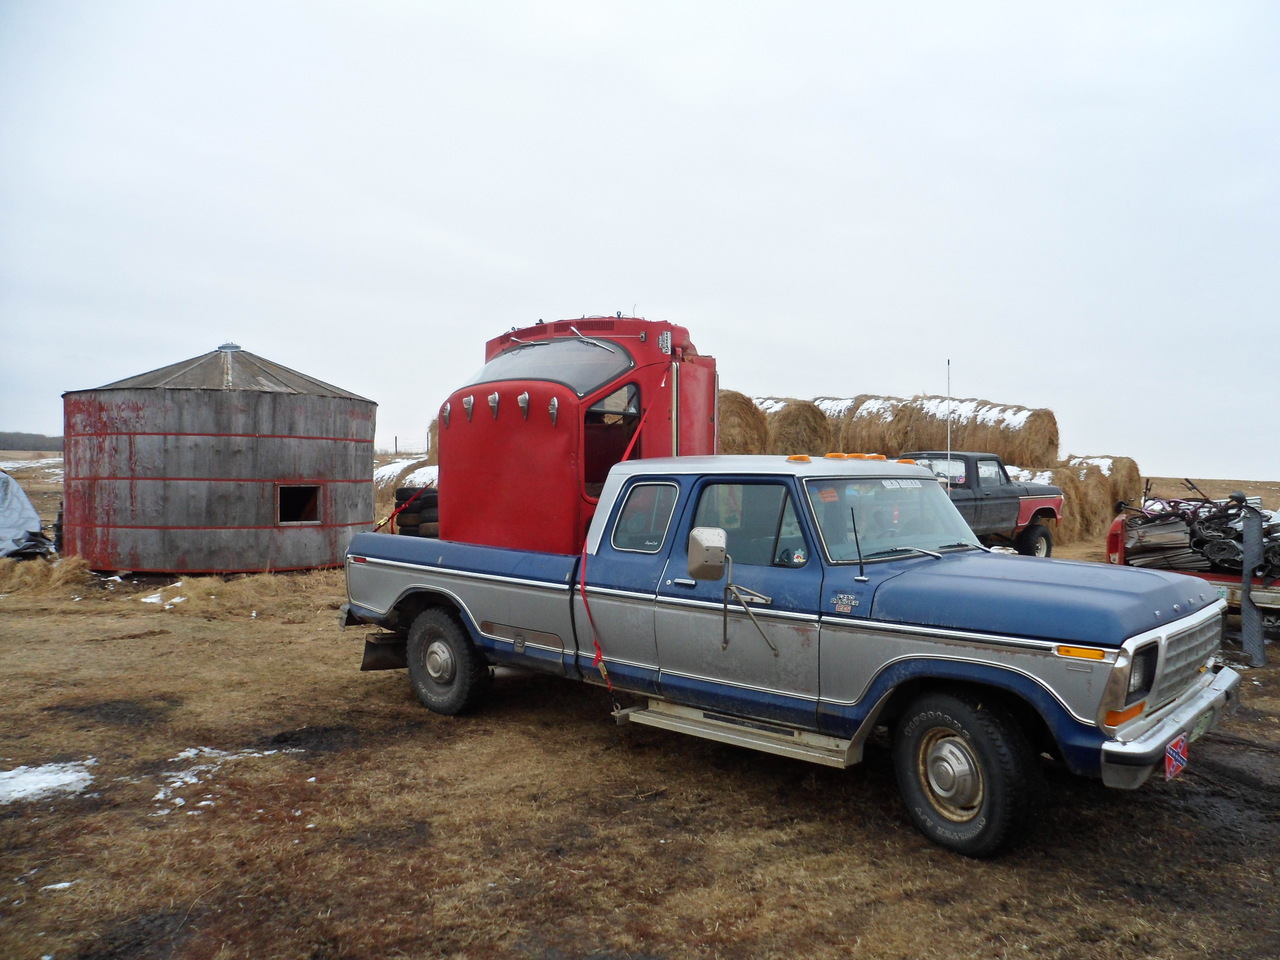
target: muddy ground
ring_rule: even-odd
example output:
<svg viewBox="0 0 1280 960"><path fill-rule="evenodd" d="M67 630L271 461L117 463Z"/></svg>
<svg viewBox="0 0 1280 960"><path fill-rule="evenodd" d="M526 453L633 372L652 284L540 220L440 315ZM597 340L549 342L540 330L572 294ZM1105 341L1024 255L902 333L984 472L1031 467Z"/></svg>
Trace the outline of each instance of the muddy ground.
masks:
<svg viewBox="0 0 1280 960"><path fill-rule="evenodd" d="M1280 958L1280 667L1244 668L1242 708L1224 727L1195 744L1185 776L1121 794L1050 769L1052 801L1029 844L995 862L968 861L933 846L911 827L896 792L885 743L874 743L864 765L838 772L650 729L614 725L605 691L553 679L503 680L479 714L442 718L418 707L401 672L359 673L360 633L335 628L342 583L338 572L240 578L105 580L75 570L5 562L0 577L0 771L53 766L93 778L82 791L0 804L0 956L7 958L268 958L507 957L548 959L845 957ZM1097 544L1064 550L1088 557Z"/></svg>

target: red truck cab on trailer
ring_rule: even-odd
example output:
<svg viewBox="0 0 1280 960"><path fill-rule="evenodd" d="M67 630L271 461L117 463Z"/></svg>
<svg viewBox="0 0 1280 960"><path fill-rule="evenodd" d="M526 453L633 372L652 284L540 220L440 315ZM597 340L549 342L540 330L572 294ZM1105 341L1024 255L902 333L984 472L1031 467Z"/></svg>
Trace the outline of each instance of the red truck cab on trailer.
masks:
<svg viewBox="0 0 1280 960"><path fill-rule="evenodd" d="M684 326L619 316L557 321L513 330L487 342L485 366L450 395L440 409L438 426L440 538L449 540L561 554L579 552L610 466L627 459L712 454L717 450L717 384L715 359L698 355Z"/></svg>

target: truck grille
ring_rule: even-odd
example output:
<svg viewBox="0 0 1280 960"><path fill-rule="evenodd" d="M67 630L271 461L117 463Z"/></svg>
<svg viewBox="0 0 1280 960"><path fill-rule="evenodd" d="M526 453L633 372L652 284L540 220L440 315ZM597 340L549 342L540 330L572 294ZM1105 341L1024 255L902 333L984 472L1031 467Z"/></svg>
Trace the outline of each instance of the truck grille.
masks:
<svg viewBox="0 0 1280 960"><path fill-rule="evenodd" d="M1152 697L1153 709L1158 709L1174 699L1187 688L1211 655L1220 647L1223 622L1220 617L1215 617L1196 626L1170 635L1165 642L1163 667Z"/></svg>

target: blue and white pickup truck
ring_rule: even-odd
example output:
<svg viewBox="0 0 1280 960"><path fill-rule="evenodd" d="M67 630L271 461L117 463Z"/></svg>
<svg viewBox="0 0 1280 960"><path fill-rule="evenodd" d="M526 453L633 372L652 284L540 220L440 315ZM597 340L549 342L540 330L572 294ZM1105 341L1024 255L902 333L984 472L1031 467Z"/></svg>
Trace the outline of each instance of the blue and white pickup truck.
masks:
<svg viewBox="0 0 1280 960"><path fill-rule="evenodd" d="M365 668L407 666L412 687L427 708L451 715L475 707L499 667L517 667L609 686L638 697L616 711L618 722L636 722L841 768L857 763L874 728L888 727L897 779L911 818L929 838L964 855L989 857L1018 840L1034 825L1043 793L1042 754L1115 788L1136 789L1155 772L1174 777L1187 762L1188 745L1216 723L1232 703L1240 676L1216 663L1225 605L1202 581L1158 571L1002 555L983 549L932 474L918 465L837 457L694 457L627 461L611 468L581 555L561 555L371 533L357 535L349 547L343 625L374 624L384 629L366 641Z"/></svg>

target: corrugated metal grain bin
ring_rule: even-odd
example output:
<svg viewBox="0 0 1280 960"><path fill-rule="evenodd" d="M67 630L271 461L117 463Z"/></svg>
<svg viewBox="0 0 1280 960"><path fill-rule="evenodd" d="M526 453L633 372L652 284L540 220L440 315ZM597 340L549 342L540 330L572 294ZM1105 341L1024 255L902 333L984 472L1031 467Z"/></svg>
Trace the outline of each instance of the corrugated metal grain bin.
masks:
<svg viewBox="0 0 1280 960"><path fill-rule="evenodd" d="M254 355L231 343L208 354L94 389L65 392L63 554L82 556L93 570L214 573L296 570L341 565L351 536L373 524L373 449L376 403Z"/></svg>

